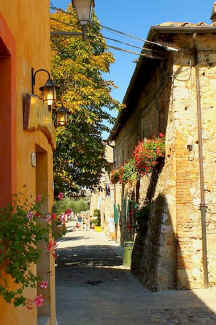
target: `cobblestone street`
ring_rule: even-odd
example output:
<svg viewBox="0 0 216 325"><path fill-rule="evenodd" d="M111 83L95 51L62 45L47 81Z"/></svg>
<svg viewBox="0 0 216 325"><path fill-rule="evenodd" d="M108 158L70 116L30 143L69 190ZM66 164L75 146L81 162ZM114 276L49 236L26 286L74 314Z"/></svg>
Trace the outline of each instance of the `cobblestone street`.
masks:
<svg viewBox="0 0 216 325"><path fill-rule="evenodd" d="M130 325L134 323L142 325L173 325L177 324L186 325L194 324L199 325L216 325L216 289L188 291L174 291L174 290L152 293L145 289L122 264L122 249L114 242L107 239L103 233L98 233L94 231L71 231L70 224L68 224L68 231L65 237L58 242L56 276L56 287L57 315L58 325L112 325L116 324L121 325Z"/></svg>

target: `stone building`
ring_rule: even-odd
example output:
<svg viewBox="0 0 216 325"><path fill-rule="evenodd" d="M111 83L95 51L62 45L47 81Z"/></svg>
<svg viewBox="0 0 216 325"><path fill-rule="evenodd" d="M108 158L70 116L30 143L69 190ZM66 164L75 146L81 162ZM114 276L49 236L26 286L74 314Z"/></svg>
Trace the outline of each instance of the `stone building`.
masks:
<svg viewBox="0 0 216 325"><path fill-rule="evenodd" d="M165 145L166 153L164 166L161 171L155 170L150 174L142 177L132 191L140 207L144 205L147 200L150 204L145 233L137 233L133 255L133 269L144 285L153 290L158 290L170 288L200 288L216 285L216 224L215 220L216 206L216 68L216 3L212 15L212 24L200 23L175 23L169 22L151 27L147 40L153 43L144 43L145 49L140 57L131 80L124 99L125 109L120 113L110 136L110 140L115 141L114 156L115 166L119 167L130 158L138 141L142 139L150 139L161 132L165 134ZM119 186L117 200L121 203L124 198L131 195L131 191L125 186Z"/></svg>
<svg viewBox="0 0 216 325"><path fill-rule="evenodd" d="M114 218L114 213L115 191L115 186L111 183L110 178L110 176L108 172L104 171L104 172L101 178L100 183L96 190L91 194L90 205L90 214L92 217L95 209L99 209L100 210L101 218L101 225L104 231L109 235L109 225L110 218ZM105 150L105 159L111 164L113 164L113 149L112 145L106 145ZM116 240L116 237L115 232L109 236ZM119 239L119 235L118 237L117 239Z"/></svg>
<svg viewBox="0 0 216 325"><path fill-rule="evenodd" d="M53 151L55 147L55 130L53 126L51 114L47 104L37 96L32 94L32 70L45 69L50 72L50 37L49 14L49 0L30 1L26 0L15 0L11 1L0 1L0 89L1 98L0 107L0 154L1 158L0 169L0 207L7 207L12 200L14 194L21 193L28 199L35 198L39 193L46 198L44 205L44 213L51 212L53 201ZM6 303L0 295L0 325L43 324L56 325L55 298L55 268L54 259L48 252L46 246L38 264L32 266L32 271L49 282L43 307L29 310L25 307L14 308L13 304ZM35 88L35 94L40 95L39 87L43 85L48 78L46 73L37 73ZM39 288L27 288L24 295L31 300L41 293ZM12 289L16 286L6 273L5 279L9 281ZM2 278L3 270L1 265L0 269Z"/></svg>

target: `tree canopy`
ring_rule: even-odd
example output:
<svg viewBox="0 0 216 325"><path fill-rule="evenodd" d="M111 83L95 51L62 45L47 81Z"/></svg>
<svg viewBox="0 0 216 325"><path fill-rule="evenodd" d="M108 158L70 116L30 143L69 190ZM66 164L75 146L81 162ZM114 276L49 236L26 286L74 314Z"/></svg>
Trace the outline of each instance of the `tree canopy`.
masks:
<svg viewBox="0 0 216 325"><path fill-rule="evenodd" d="M67 209L71 209L75 214L85 211L88 211L89 209L89 202L83 199L77 200L72 200L69 198L63 198L65 199L55 201L53 209L53 213L54 212L59 215L62 214L64 214Z"/></svg>
<svg viewBox="0 0 216 325"><path fill-rule="evenodd" d="M106 44L100 32L100 26L95 16L94 23L87 29L87 36L86 40L76 37L57 35L52 36L51 40L52 52L52 75L56 83L59 87L58 94L64 104L70 112L69 122L67 126L57 128L57 147L54 158L54 173L56 192L60 191L65 192L72 192L81 187L86 187L91 188L98 184L103 168L108 167L104 156L104 144L102 138L102 133L109 130L108 125L112 124L114 120L112 113L113 110L118 110L122 108L118 101L114 100L111 95L111 91L115 86L113 82L105 79L105 73L109 72L110 64L114 62L114 57L106 48ZM81 32L75 12L69 4L66 12L58 11L51 15L51 31Z"/></svg>

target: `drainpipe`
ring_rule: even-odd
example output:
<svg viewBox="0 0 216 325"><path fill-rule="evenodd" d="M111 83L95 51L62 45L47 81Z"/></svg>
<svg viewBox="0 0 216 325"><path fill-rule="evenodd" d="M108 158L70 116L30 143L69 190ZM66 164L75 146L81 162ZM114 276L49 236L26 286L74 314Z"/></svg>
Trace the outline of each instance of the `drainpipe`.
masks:
<svg viewBox="0 0 216 325"><path fill-rule="evenodd" d="M207 207L205 199L205 195L204 174L203 149L202 128L202 114L201 105L200 82L199 72L198 59L198 50L196 44L196 38L197 34L195 33L193 34L194 46L194 63L196 82L196 88L197 110L198 133L199 162L200 178L200 205L201 217L202 239L202 248L203 270L203 282L204 288L208 288L208 270L207 251L207 247L206 224L206 213Z"/></svg>

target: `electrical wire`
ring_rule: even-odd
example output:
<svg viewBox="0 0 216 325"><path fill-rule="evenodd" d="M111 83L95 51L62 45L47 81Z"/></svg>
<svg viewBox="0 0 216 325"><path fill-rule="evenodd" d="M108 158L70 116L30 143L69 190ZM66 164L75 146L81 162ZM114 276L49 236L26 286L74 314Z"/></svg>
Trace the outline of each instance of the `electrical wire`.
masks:
<svg viewBox="0 0 216 325"><path fill-rule="evenodd" d="M160 60L164 59L163 57L155 55L151 55L150 53L145 53L147 54L135 52L131 50L128 50L120 48L115 46L107 45L108 48L112 48L112 49L124 52L131 54L138 55L138 56L142 56L154 59L160 59Z"/></svg>
<svg viewBox="0 0 216 325"><path fill-rule="evenodd" d="M132 44L118 40L102 35L104 39L110 40L117 43L125 45L131 47L139 49L143 51L148 52L151 54L152 50L144 47L140 47L133 44ZM117 47L109 45L107 45L107 47L120 51L140 56L142 54L133 51L124 49ZM56 35L54 34L58 35L71 36L75 36L74 32L68 32L56 30L54 31L52 31L51 34ZM62 23L63 24L68 26L73 27L73 25L59 20L54 18L50 18L51 20ZM157 55L155 52L152 58L161 59L163 58ZM143 53L142 55L144 56L148 56ZM79 34L78 32L76 36L80 35ZM81 33L80 34L81 36Z"/></svg>
<svg viewBox="0 0 216 325"><path fill-rule="evenodd" d="M190 67L185 69L184 71L183 69L183 72L187 72L189 69L189 74L187 78L188 79L180 79L176 77L177 73L174 74L173 77L174 80L185 82L183 81L189 81L191 79L192 73L192 59L190 59Z"/></svg>
<svg viewBox="0 0 216 325"><path fill-rule="evenodd" d="M137 37L136 35L130 34L125 33L113 28L99 24L102 27L100 28L106 29L112 32L120 34L120 35L140 41L151 44L156 45L164 49L169 51L173 51L177 52L180 50L166 45L161 44L157 42L153 42L148 40ZM57 10L63 13L69 15L73 15L69 12L67 12L60 8L53 6L49 7L54 10ZM61 22L60 20L59 22ZM63 21L62 23L64 23Z"/></svg>
<svg viewBox="0 0 216 325"><path fill-rule="evenodd" d="M102 35L104 39L108 40L121 44L131 47L138 49L147 51L151 52L153 50L149 49L148 49L144 47L136 46L136 45L125 42L118 40ZM58 21L60 20L53 18L49 18L52 20L63 24L64 25L68 26L73 27L73 25L62 21ZM59 35L63 34L64 32L60 31L55 31L56 34L59 33ZM65 36L70 36L70 32L66 32L65 31Z"/></svg>
<svg viewBox="0 0 216 325"><path fill-rule="evenodd" d="M158 45L158 43L153 42L145 40L134 35L125 33L118 30L114 29L110 27L99 24L101 27L110 31L121 34L121 35L126 36L130 38L144 42L147 42ZM54 7L56 6L51 6L50 8L54 10L57 10L69 15L71 15L71 13L67 12L60 8ZM53 20L61 22L61 21L58 20L54 18L50 18ZM63 24L70 25L70 24L62 22ZM163 47L165 46L161 44L160 44L159 45Z"/></svg>
<svg viewBox="0 0 216 325"><path fill-rule="evenodd" d="M141 47L125 42L111 38L110 38L106 36L102 35L104 39L113 41L114 42L125 45L131 47L147 51L151 52L153 50L149 49L145 48L146 47Z"/></svg>
<svg viewBox="0 0 216 325"><path fill-rule="evenodd" d="M149 52L151 55L152 50L144 47L134 46L136 45L132 44L118 40L102 35L104 39L110 40L114 42L128 46L139 49L143 51ZM127 53L131 53L130 54L146 56L146 57L148 56L143 53L140 53L129 50L123 49L115 46L107 45L107 47L120 51ZM75 32L68 32L56 30L54 31L52 31L51 34L56 35L54 34L58 35L71 36L75 36ZM50 18L51 20L56 21L68 26L72 27L73 25L59 20L54 18ZM150 58L162 59L162 57L156 55L158 54L154 53L153 57ZM76 36L81 35L82 35L80 32L80 34L77 32Z"/></svg>
<svg viewBox="0 0 216 325"><path fill-rule="evenodd" d="M102 25L100 24L101 27L110 31L117 33L121 35L126 36L130 38L144 42L150 42L150 43L158 45L158 43L148 41L138 37L134 35L125 33L120 31L107 26ZM162 46L164 45L159 44Z"/></svg>

